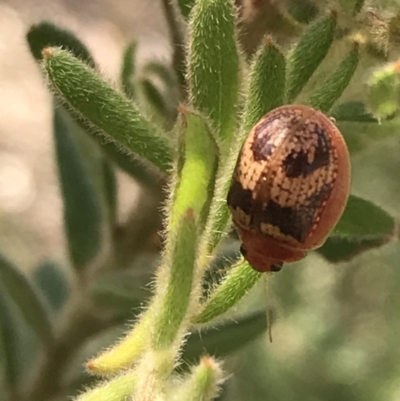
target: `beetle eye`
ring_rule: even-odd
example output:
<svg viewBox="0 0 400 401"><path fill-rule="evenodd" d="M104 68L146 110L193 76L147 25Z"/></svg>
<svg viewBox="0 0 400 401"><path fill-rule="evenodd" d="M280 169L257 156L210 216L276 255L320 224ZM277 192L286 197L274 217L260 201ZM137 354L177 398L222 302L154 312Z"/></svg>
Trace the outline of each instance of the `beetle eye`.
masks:
<svg viewBox="0 0 400 401"><path fill-rule="evenodd" d="M273 264L271 267L271 271L273 272L277 272L281 270L283 265L283 263L278 263L280 264Z"/></svg>

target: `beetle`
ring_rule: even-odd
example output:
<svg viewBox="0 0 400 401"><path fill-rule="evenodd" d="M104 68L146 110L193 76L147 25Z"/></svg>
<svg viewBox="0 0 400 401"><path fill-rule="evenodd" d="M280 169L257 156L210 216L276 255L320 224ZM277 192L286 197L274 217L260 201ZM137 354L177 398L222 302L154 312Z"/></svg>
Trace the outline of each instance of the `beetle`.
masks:
<svg viewBox="0 0 400 401"><path fill-rule="evenodd" d="M285 262L294 262L304 258L308 251L322 246L343 213L349 195L351 170L349 153L343 137L332 119L321 112L305 105L285 105L270 111L251 129L240 151L228 193L227 202L235 227L242 242L241 253L253 268L260 272L279 271Z"/></svg>

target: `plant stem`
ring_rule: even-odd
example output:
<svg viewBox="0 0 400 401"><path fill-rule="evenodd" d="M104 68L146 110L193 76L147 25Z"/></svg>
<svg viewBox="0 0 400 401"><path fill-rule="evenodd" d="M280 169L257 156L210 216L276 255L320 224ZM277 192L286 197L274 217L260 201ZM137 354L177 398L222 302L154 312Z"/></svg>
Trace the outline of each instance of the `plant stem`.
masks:
<svg viewBox="0 0 400 401"><path fill-rule="evenodd" d="M47 347L43 352L41 359L37 364L32 381L25 386L26 391L21 398L22 401L44 401L53 399L63 393L63 387L62 380L67 366L80 347L88 338L110 326L111 320L99 317L88 302L84 292L77 288L76 293L71 296L69 305L66 306L65 315L62 320L62 324L54 342Z"/></svg>
<svg viewBox="0 0 400 401"><path fill-rule="evenodd" d="M186 98L186 90L185 67L185 58L184 39L179 25L174 6L172 2L174 0L162 0L162 4L165 16L169 30L173 51L172 58L172 64L176 74L179 84L180 88L181 102Z"/></svg>

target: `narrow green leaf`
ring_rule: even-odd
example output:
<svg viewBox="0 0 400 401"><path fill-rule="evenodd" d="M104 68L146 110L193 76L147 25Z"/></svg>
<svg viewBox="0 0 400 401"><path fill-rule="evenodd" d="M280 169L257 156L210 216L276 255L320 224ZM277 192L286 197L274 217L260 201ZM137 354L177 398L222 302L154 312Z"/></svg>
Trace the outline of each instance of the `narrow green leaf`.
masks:
<svg viewBox="0 0 400 401"><path fill-rule="evenodd" d="M195 4L195 0L178 0L178 4L182 15L186 18L188 18L194 4Z"/></svg>
<svg viewBox="0 0 400 401"><path fill-rule="evenodd" d="M71 52L75 57L83 61L93 68L95 67L95 62L86 46L69 30L62 29L55 25L46 21L40 23L31 27L26 36L30 50L34 58L39 61L43 59L42 51L48 47L60 47Z"/></svg>
<svg viewBox="0 0 400 401"><path fill-rule="evenodd" d="M20 352L20 347L18 343L18 339L15 327L16 323L11 309L9 300L6 297L6 292L0 282L0 356L3 356L1 365L2 365L1 373L4 373L7 386L9 390L15 389L18 379L19 373L19 360L18 355Z"/></svg>
<svg viewBox="0 0 400 401"><path fill-rule="evenodd" d="M119 342L112 347L107 349L94 358L88 361L86 366L88 370L97 375L114 375L130 367L142 356L146 349L148 343L149 335L153 322L153 310L148 308L138 321Z"/></svg>
<svg viewBox="0 0 400 401"><path fill-rule="evenodd" d="M287 62L287 76L286 81L287 99L287 103L291 103L298 95L325 57L333 41L336 25L337 13L332 11L330 15L318 19L308 26L305 32L289 55Z"/></svg>
<svg viewBox="0 0 400 401"><path fill-rule="evenodd" d="M181 158L179 162L178 180L176 189L174 195L173 208L171 218L171 228L189 208L193 210L200 232L203 230L206 220L213 193L219 154L216 142L205 121L202 117L182 108L181 109L182 117L181 152Z"/></svg>
<svg viewBox="0 0 400 401"><path fill-rule="evenodd" d="M79 118L68 110L65 111L76 121L78 127L82 130L82 134L89 136L100 146L102 151L106 153L107 157L112 161L120 168L134 179L140 184L150 189L159 189L162 176L144 160L140 160L125 148L124 148L117 142L106 140L103 136L102 131L92 126L90 122L81 116Z"/></svg>
<svg viewBox="0 0 400 401"><path fill-rule="evenodd" d="M105 197L106 202L108 211L108 215L110 223L113 228L117 220L118 196L118 186L116 174L114 167L105 157L102 164L103 168L103 177Z"/></svg>
<svg viewBox="0 0 400 401"><path fill-rule="evenodd" d="M192 103L195 108L210 118L217 129L220 137L228 143L232 137L235 123L236 107L238 99L239 75L239 58L235 34L235 12L232 0L197 0L193 8L190 23L190 37L188 59L188 68L189 90Z"/></svg>
<svg viewBox="0 0 400 401"><path fill-rule="evenodd" d="M224 313L237 303L257 282L261 278L262 274L251 268L247 262L242 259L233 266L222 283L218 286L210 296L199 315L194 318L194 323L205 323Z"/></svg>
<svg viewBox="0 0 400 401"><path fill-rule="evenodd" d="M152 76L156 77L167 87L171 89L176 88L177 80L175 75L172 69L161 63L152 61L148 63L143 67L143 75L147 77Z"/></svg>
<svg viewBox="0 0 400 401"><path fill-rule="evenodd" d="M121 85L125 93L129 98L133 99L135 91L134 85L132 81L135 71L135 63L136 47L136 42L131 42L126 48L123 55L123 59L120 79L121 81Z"/></svg>
<svg viewBox="0 0 400 401"><path fill-rule="evenodd" d="M116 142L105 142L100 133L93 132L95 131L89 128L89 129L84 131L95 139L99 144L103 150L112 161L116 163L116 165L128 174L140 184L151 189L159 189L160 185L161 176L151 169L149 167L145 162L136 158L131 154L127 153L126 149L121 148Z"/></svg>
<svg viewBox="0 0 400 401"><path fill-rule="evenodd" d="M161 116L165 117L168 111L168 108L163 94L151 80L147 79L141 79L140 84L146 99L152 108Z"/></svg>
<svg viewBox="0 0 400 401"><path fill-rule="evenodd" d="M215 198L215 202L211 210L211 214L213 218L211 220L212 223L210 233L209 243L208 248L208 252L211 253L218 245L222 239L227 233L230 229L232 225L230 219L230 212L227 206L225 198ZM228 190L223 191L216 192L216 195L219 195L219 192L222 192L225 197Z"/></svg>
<svg viewBox="0 0 400 401"><path fill-rule="evenodd" d="M64 221L70 255L72 263L77 270L82 270L96 257L100 250L102 245L102 212L100 200L91 181L87 168L83 160L80 152L73 141L60 110L56 110L54 118L54 136L59 174L59 178L64 204Z"/></svg>
<svg viewBox="0 0 400 401"><path fill-rule="evenodd" d="M353 48L349 53L346 58L342 61L336 70L320 87L310 98L310 102L313 107L322 111L323 112L328 112L336 101L340 98L342 94L349 84L356 70L359 60L359 44L355 42Z"/></svg>
<svg viewBox="0 0 400 401"><path fill-rule="evenodd" d="M174 248L171 257L171 267L169 271L168 283L165 294L159 301L161 301L160 309L156 312L152 342L153 349L158 350L166 349L172 345L176 338L180 327L186 315L190 299L190 295L192 290L194 269L197 251L198 235L193 210L189 209L180 221L179 228L176 236Z"/></svg>
<svg viewBox="0 0 400 401"><path fill-rule="evenodd" d="M290 0L287 6L288 11L293 18L297 21L304 24L308 24L317 17L319 13L319 9L313 2L306 0L299 1L297 0Z"/></svg>
<svg viewBox="0 0 400 401"><path fill-rule="evenodd" d="M104 308L111 308L121 312L133 312L134 309L139 307L148 299L151 294L150 288L148 286L152 279L152 276L137 276L128 271L122 271L108 274L95 281L90 288L91 297L98 306Z"/></svg>
<svg viewBox="0 0 400 401"><path fill-rule="evenodd" d="M176 121L179 102L179 85L177 77L173 70L168 66L159 62L153 62L146 63L141 72L142 77L140 81L143 94L145 98L151 107L150 112L152 114L156 112L166 130L170 131L173 127Z"/></svg>
<svg viewBox="0 0 400 401"><path fill-rule="evenodd" d="M25 276L9 261L0 255L0 280L3 284L5 289L20 310L25 319L32 328L37 334L40 340L47 345L52 338L52 328L49 316L44 306L44 304L39 294Z"/></svg>
<svg viewBox="0 0 400 401"><path fill-rule="evenodd" d="M97 387L87 391L73 400L77 401L126 401L133 396L136 384L136 372L129 371L109 380Z"/></svg>
<svg viewBox="0 0 400 401"><path fill-rule="evenodd" d="M239 249L240 245L238 240L233 241L224 241L218 248L218 252L209 264L203 278L203 284L204 302L208 296L209 297L211 292L224 280L232 267L242 256Z"/></svg>
<svg viewBox="0 0 400 401"><path fill-rule="evenodd" d="M180 387L174 389L174 399L178 401L210 401L214 400L220 392L220 384L223 380L223 372L220 365L217 360L209 356L203 356L197 366L193 366L190 373Z"/></svg>
<svg viewBox="0 0 400 401"><path fill-rule="evenodd" d="M91 70L68 52L54 48L47 48L43 51L44 55L43 65L52 87L73 114L78 117L82 116L99 129L106 139L118 142L124 148L151 162L161 170L165 172L170 168L172 160L172 150L167 138L158 134L158 129L145 119L130 101L112 88L98 77L95 72Z"/></svg>
<svg viewBox="0 0 400 401"><path fill-rule="evenodd" d="M227 204L227 196L232 180L233 173L242 144L242 141L236 141L232 144L232 148L223 168L218 172L218 176L216 180L215 192L210 209L210 217L206 229L209 233L208 238L208 253L212 253L221 240L231 228L230 213Z"/></svg>
<svg viewBox="0 0 400 401"><path fill-rule="evenodd" d="M338 105L332 110L331 115L337 122L345 121L350 122L378 122L378 120L367 110L366 106L363 102L359 101L349 101Z"/></svg>
<svg viewBox="0 0 400 401"><path fill-rule="evenodd" d="M319 251L324 256L329 260L336 261L347 259L365 250L375 247L380 246L389 241L393 234L395 227L395 221L391 216L379 207L368 201L352 195L349 199L348 203L341 219L324 245Z"/></svg>
<svg viewBox="0 0 400 401"><path fill-rule="evenodd" d="M60 310L67 300L69 295L69 285L66 277L61 268L56 263L49 260L45 260L38 265L32 274L33 281L42 292L44 296L53 309L56 311Z"/></svg>
<svg viewBox="0 0 400 401"><path fill-rule="evenodd" d="M255 124L267 113L271 110L283 104L284 93L285 89L285 57L270 37L267 37L261 48L256 55L250 73L250 81L247 99L243 116L243 121L241 129L242 135L246 135Z"/></svg>
<svg viewBox="0 0 400 401"><path fill-rule="evenodd" d="M185 362L191 363L197 360L203 355L211 355L218 358L231 353L253 340L265 331L267 326L265 309L263 311L235 319L234 321L225 322L209 328L202 329L198 331L194 331L188 339L186 346L184 348L182 358Z"/></svg>

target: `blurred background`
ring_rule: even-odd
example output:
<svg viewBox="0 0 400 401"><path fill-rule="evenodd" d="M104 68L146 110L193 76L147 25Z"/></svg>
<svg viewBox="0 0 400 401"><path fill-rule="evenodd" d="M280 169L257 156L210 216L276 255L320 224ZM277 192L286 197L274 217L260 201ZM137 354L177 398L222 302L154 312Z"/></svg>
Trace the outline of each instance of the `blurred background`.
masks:
<svg viewBox="0 0 400 401"><path fill-rule="evenodd" d="M400 401L400 248L395 237L383 246L369 250L346 262L331 264L317 254L311 254L305 261L287 266L268 281L267 304L273 311L273 343L269 344L267 335L262 335L228 357L225 366L231 375L220 398L233 401L246 400L379 400ZM71 30L87 45L105 77L113 83L119 76L124 48L132 40L137 41L137 69L154 59L168 65L171 61L171 48L167 24L160 1L120 0L79 1L75 0L0 0L0 252L27 273L47 258L54 261L68 273L69 264L63 225L62 207L52 133L52 101L39 68L29 51L25 36L32 24L47 20ZM359 124L343 125L344 133L369 135L374 140L353 156L353 193L376 203L396 218L400 219L400 119L396 118L387 125L369 127ZM343 97L347 100L364 100L367 89L366 83L373 70L399 58L400 51L397 41L386 59L366 60L361 64L354 81ZM124 173L118 171L119 193L119 218L122 222L135 204L139 186ZM264 286L263 282L238 306L238 310L260 310L265 308ZM382 15L399 11L400 1L379 2ZM90 348L78 358L77 367L91 352ZM286 36L278 29L277 35L285 45ZM325 74L322 67L315 79ZM114 331L107 341L115 339ZM332 52L341 53L340 46ZM286 1L279 6L286 7Z"/></svg>
<svg viewBox="0 0 400 401"><path fill-rule="evenodd" d="M1 0L0 5L0 84L1 90L0 125L0 224L2 228L0 235L0 248L22 268L29 269L45 256L65 261L67 257L62 224L62 207L58 186L52 135L52 102L38 65L30 54L25 36L31 25L47 20L73 31L88 47L105 76L112 82L117 79L121 65L123 49L134 38L137 42L137 62L139 66L154 59L169 63L171 54L165 21L159 2L125 1L94 1L90 2L72 1ZM130 202L135 195L133 184L125 181L130 190L126 196Z"/></svg>

